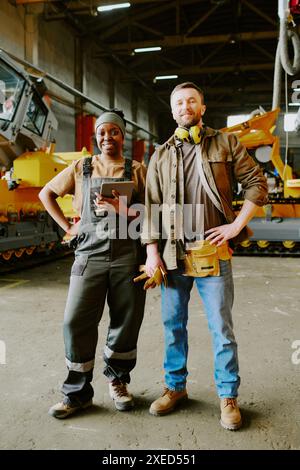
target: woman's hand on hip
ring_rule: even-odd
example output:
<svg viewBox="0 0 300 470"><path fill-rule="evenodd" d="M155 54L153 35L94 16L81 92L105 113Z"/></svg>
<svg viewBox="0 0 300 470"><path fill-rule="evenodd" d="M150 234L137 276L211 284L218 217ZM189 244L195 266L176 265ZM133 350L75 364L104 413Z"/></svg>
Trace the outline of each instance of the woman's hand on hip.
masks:
<svg viewBox="0 0 300 470"><path fill-rule="evenodd" d="M66 231L66 233L72 237L78 235L80 224L81 221L79 220L74 224L70 224L70 226Z"/></svg>

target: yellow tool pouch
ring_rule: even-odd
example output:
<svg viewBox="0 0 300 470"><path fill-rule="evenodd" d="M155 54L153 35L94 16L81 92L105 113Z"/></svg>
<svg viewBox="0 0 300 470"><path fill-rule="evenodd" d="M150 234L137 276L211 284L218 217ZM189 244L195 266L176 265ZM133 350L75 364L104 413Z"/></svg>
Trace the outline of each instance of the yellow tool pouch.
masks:
<svg viewBox="0 0 300 470"><path fill-rule="evenodd" d="M185 271L183 275L195 277L218 276L220 275L220 267L219 260L227 260L231 258L231 253L227 243L225 243L219 247L212 245L207 241L197 241L187 246L185 259L183 259Z"/></svg>

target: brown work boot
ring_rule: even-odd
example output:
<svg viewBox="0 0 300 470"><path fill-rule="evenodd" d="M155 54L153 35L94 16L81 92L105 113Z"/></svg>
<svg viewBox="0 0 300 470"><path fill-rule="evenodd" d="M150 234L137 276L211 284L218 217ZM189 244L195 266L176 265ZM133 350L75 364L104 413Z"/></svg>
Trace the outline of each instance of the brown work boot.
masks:
<svg viewBox="0 0 300 470"><path fill-rule="evenodd" d="M76 405L68 404L68 402L60 402L56 404L50 408L48 413L52 416L59 419L63 419L68 417L70 415L87 408L91 406L92 406L92 399L87 402L80 404Z"/></svg>
<svg viewBox="0 0 300 470"><path fill-rule="evenodd" d="M162 396L156 400L152 403L149 410L150 414L157 416L164 415L169 413L174 410L177 405L182 401L186 400L188 397L186 389L182 391L174 391L169 389L165 386Z"/></svg>
<svg viewBox="0 0 300 470"><path fill-rule="evenodd" d="M223 428L230 430L235 430L239 429L242 425L242 420L239 408L237 402L237 398L222 398L220 402L221 412L221 416L220 423Z"/></svg>

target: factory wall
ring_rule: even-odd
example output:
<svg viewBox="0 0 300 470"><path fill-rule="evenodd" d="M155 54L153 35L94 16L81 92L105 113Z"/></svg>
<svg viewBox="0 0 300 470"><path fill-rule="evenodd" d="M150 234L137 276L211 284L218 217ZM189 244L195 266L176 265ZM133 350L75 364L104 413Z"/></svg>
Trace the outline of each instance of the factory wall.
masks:
<svg viewBox="0 0 300 470"><path fill-rule="evenodd" d="M64 26L62 22L46 22L39 19L39 30L38 34L39 38L38 59L40 68L50 74L67 84L74 87L74 58L75 54L74 39L72 31ZM52 109L58 121L58 131L56 135L56 151L71 151L75 149L75 115L74 108L75 100L73 96L51 81L45 80L51 94L55 95L58 99L52 98ZM61 104L57 99L69 104Z"/></svg>
<svg viewBox="0 0 300 470"><path fill-rule="evenodd" d="M25 12L23 7L15 7L11 5L8 1L1 1L0 4L0 49L6 50L24 59L24 24Z"/></svg>

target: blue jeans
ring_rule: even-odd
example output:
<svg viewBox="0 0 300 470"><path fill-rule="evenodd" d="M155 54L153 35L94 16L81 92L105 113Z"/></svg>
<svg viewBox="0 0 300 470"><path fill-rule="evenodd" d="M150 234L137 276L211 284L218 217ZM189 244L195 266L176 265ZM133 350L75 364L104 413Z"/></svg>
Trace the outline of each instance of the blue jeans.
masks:
<svg viewBox="0 0 300 470"><path fill-rule="evenodd" d="M164 365L166 386L172 390L180 391L186 388L188 345L187 323L188 317L188 304L192 287L195 279L198 291L203 302L210 332L212 336L214 356L214 376L218 394L220 398L229 397L237 397L240 380L238 373L238 363L237 346L234 335L231 310L233 304L234 290L231 265L231 261L220 261L220 276L197 278L183 276L181 268L168 272L168 287L162 287L162 318L164 326L165 340L165 352Z"/></svg>

